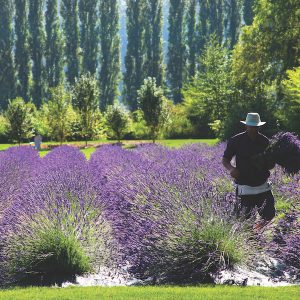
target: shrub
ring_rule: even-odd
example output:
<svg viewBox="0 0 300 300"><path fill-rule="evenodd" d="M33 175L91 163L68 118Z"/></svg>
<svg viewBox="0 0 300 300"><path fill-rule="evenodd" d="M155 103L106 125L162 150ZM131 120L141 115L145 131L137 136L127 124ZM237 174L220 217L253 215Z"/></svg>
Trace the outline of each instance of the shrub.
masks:
<svg viewBox="0 0 300 300"><path fill-rule="evenodd" d="M157 87L156 83L156 79L150 77L145 79L143 84L138 92L138 98L139 106L143 114L146 123L149 128L150 137L154 143L157 138L161 130L165 127L169 120L169 110L167 105L167 101L163 94L163 91L161 87Z"/></svg>
<svg viewBox="0 0 300 300"><path fill-rule="evenodd" d="M198 136L196 131L193 127L189 119L188 118L186 111L183 105L178 104L178 105L169 104L170 108L170 122L165 130L165 136L169 138L189 138Z"/></svg>
<svg viewBox="0 0 300 300"><path fill-rule="evenodd" d="M8 254L6 258L6 274L8 279L12 282L20 284L37 284L48 285L56 283L59 284L66 280L73 280L76 274L80 275L92 270L89 259L76 237L75 232L65 232L55 227L56 224L52 224L45 218L36 219L34 223L26 223L26 231L31 232L27 235L23 228L22 234L14 235L8 241L10 246L5 248Z"/></svg>
<svg viewBox="0 0 300 300"><path fill-rule="evenodd" d="M6 113L6 117L9 123L9 136L13 141L17 141L20 144L22 140L30 138L33 136L33 113L35 110L34 104L30 103L25 103L23 99L18 97L10 101Z"/></svg>
<svg viewBox="0 0 300 300"><path fill-rule="evenodd" d="M149 139L150 137L149 130L143 117L143 113L141 110L137 110L132 113L132 122L130 130L131 131L124 135L125 140L126 139L134 139L138 140L145 139Z"/></svg>
<svg viewBox="0 0 300 300"><path fill-rule="evenodd" d="M78 112L80 125L79 127L81 136L85 141L87 147L87 140L96 137L101 127L101 114L99 108L99 91L98 84L96 78L88 73L83 75L77 80L75 82L72 92L72 99L74 107Z"/></svg>
<svg viewBox="0 0 300 300"><path fill-rule="evenodd" d="M119 105L114 105L112 106L108 106L106 114L106 118L108 127L110 128L113 134L117 139L120 142L126 132L128 132L130 123L130 119L129 114L124 107L123 107Z"/></svg>
<svg viewBox="0 0 300 300"><path fill-rule="evenodd" d="M4 115L0 114L0 141L1 143L8 142L8 128L9 124L8 121Z"/></svg>

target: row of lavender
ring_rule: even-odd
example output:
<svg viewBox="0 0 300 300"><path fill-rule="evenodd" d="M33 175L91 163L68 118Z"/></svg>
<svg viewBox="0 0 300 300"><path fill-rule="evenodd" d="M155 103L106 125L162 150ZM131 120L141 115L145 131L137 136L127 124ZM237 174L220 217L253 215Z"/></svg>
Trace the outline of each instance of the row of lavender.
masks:
<svg viewBox="0 0 300 300"><path fill-rule="evenodd" d="M30 284L35 283L50 284L68 279L85 272L96 272L100 266L117 267L127 265L134 275L143 279L151 277L158 282L211 281L211 274L222 268L238 264L251 264L258 259L261 245L246 223L235 220L235 199L231 182L220 163L224 145L214 146L192 145L176 150L153 145L143 145L134 150L125 150L116 146L103 146L94 153L89 161L75 148L64 146L55 149L42 159L35 151L26 147L16 147L0 153L0 284ZM278 225L267 241L265 249L283 261L300 278L300 243L299 204L300 200L299 175L288 177L278 167L273 173L277 198L288 213L282 214Z"/></svg>

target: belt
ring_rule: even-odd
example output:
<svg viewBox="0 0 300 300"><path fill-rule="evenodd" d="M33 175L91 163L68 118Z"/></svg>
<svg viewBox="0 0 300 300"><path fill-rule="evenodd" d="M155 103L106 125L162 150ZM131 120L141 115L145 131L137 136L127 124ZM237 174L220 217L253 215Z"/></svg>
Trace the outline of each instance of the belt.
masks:
<svg viewBox="0 0 300 300"><path fill-rule="evenodd" d="M262 193L271 190L271 185L272 185L270 181L267 181L261 185L253 187L251 186L245 185L241 185L237 184L237 194L238 196L245 195L254 195Z"/></svg>

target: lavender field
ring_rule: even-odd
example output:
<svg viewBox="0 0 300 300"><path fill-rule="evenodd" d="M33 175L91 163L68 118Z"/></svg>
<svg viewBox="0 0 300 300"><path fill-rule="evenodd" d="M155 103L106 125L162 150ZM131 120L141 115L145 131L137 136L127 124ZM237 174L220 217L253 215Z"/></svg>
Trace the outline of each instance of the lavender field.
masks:
<svg viewBox="0 0 300 300"><path fill-rule="evenodd" d="M171 149L162 146L146 144L131 150L125 150L118 146L109 145L98 148L88 161L78 149L67 146L58 147L42 158L30 147L14 147L0 153L0 285L44 284L49 285L75 279L75 275L97 272L101 267L116 268L125 267L135 277L153 284L166 283L213 283L213 275L221 270L238 266L245 266L250 269L267 256L275 259L281 264L281 270L274 270L289 274L291 283L300 280L300 175L286 175L280 166L271 171L277 210L277 217L260 233L253 232L251 225L255 220L244 222L236 218L234 186L220 161L225 147L223 143L212 147L204 144L192 144L179 149Z"/></svg>

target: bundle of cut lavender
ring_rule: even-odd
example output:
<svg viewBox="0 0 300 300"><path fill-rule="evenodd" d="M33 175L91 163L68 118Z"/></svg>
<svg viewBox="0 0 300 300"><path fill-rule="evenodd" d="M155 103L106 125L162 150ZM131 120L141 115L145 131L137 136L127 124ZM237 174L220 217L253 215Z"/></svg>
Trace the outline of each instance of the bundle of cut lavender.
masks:
<svg viewBox="0 0 300 300"><path fill-rule="evenodd" d="M275 163L283 167L286 172L290 174L297 174L300 170L300 141L298 137L294 134L289 132L279 132L271 138L270 144L264 152L251 158L254 165L260 168L270 166Z"/></svg>

